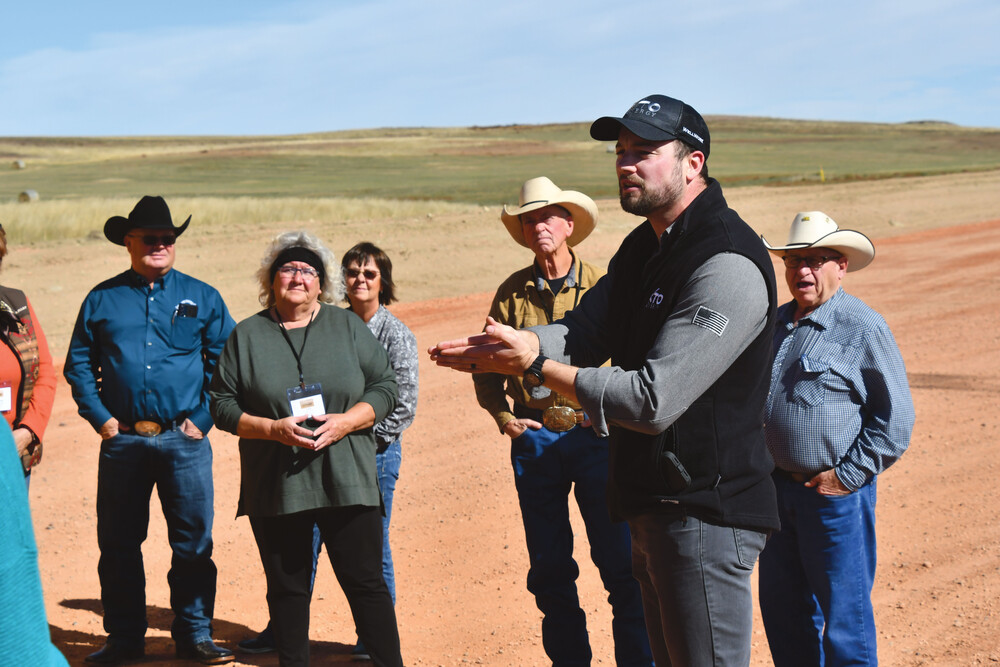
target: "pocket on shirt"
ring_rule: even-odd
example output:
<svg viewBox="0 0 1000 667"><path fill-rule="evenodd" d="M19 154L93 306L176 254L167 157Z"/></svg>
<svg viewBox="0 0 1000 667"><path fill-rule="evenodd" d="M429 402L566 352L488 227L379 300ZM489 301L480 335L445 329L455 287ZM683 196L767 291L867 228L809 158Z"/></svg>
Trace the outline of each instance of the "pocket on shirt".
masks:
<svg viewBox="0 0 1000 667"><path fill-rule="evenodd" d="M197 318L185 317L175 317L171 329L171 346L176 349L189 351L197 349L200 345L201 339L201 323Z"/></svg>
<svg viewBox="0 0 1000 667"><path fill-rule="evenodd" d="M809 407L819 406L824 403L826 392L825 376L831 373L830 363L811 357L804 356L799 359L796 376L791 394L792 402L798 405Z"/></svg>

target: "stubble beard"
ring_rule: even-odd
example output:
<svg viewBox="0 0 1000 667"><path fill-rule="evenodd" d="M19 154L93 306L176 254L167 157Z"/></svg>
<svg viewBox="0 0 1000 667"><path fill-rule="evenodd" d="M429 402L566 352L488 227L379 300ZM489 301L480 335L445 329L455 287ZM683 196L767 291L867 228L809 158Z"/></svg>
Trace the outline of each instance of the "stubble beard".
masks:
<svg viewBox="0 0 1000 667"><path fill-rule="evenodd" d="M669 209L682 199L684 192L684 186L679 163L677 167L672 173L670 178L657 189L650 189L647 182L631 182L640 188L640 194L620 194L620 205L625 212L640 216L648 216L655 211Z"/></svg>

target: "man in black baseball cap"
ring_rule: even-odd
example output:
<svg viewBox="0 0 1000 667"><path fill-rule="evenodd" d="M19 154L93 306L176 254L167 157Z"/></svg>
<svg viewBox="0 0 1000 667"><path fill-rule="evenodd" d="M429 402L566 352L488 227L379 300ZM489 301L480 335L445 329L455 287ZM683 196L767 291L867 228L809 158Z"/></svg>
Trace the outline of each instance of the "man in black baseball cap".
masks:
<svg viewBox="0 0 1000 667"><path fill-rule="evenodd" d="M673 98L662 95L651 95L636 102L623 117L601 117L592 124L590 131L592 138L601 141L617 141L622 126L641 138L650 141L670 141L676 139L688 144L692 149L702 151L707 159L710 149L710 137L708 127L701 115L689 105Z"/></svg>
<svg viewBox="0 0 1000 667"><path fill-rule="evenodd" d="M771 461L763 436L762 417L770 379L771 345L777 301L774 272L769 254L756 233L727 205L718 182L706 174L711 139L703 117L689 105L664 95L648 95L632 105L622 117L601 117L590 128L594 139L616 142L616 167L622 209L646 218L622 243L603 278L584 295L577 307L552 325L516 330L488 318L484 334L440 343L429 351L436 363L465 371L532 375L538 393L554 391L582 405L599 436L609 436L608 503L613 517L630 523L633 574L640 584L651 648L656 665L749 665L753 608L750 576L768 533L779 528Z"/></svg>

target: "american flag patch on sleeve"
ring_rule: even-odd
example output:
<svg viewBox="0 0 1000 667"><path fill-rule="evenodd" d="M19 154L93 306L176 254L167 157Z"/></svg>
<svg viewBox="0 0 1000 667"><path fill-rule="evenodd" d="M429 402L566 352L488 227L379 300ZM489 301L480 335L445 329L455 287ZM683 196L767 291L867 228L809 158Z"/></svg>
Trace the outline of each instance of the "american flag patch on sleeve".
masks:
<svg viewBox="0 0 1000 667"><path fill-rule="evenodd" d="M702 306L700 306L694 316L692 322L694 325L702 327L714 332L717 336L721 337L728 323L728 318L722 314Z"/></svg>

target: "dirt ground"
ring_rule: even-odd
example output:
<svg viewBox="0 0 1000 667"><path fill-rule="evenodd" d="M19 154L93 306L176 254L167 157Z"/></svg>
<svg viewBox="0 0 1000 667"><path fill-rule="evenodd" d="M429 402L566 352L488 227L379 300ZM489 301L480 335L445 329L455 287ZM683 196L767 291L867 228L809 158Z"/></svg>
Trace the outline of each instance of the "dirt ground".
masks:
<svg viewBox="0 0 1000 667"><path fill-rule="evenodd" d="M819 208L847 227L865 230L875 239L878 255L871 267L847 277L846 288L886 316L905 357L919 418L910 449L897 465L881 477L878 509L879 567L874 593L881 661L886 665L971 665L1000 663L1000 493L993 477L999 474L1000 404L1000 174L994 173L783 189L750 188L728 192L731 204L772 242L782 241L795 211ZM506 443L475 401L469 377L435 367L422 358L420 403L415 423L404 435L404 461L395 501L392 536L397 571L398 615L404 658L408 665L544 665L538 612L524 586L527 562ZM496 284L530 258L505 235L494 210L447 219L310 224L282 222L266 228L200 229L196 210L191 229L178 245L178 268L218 286L237 320L257 309L252 275L268 237L280 230L304 225L322 234L337 252L365 237L383 245L397 261L396 278L406 300L392 308L414 331L422 350L442 339L478 330ZM103 644L94 513L98 438L76 412L66 383L61 380L47 437L45 459L32 478L30 493L48 616L54 641L74 665ZM229 648L267 623L263 576L247 519L235 519L239 467L235 437L212 430L216 501L215 560L219 568L215 639ZM127 266L125 251L99 238L13 249L4 265L3 282L26 290L33 302L60 368L77 308L89 287ZM151 525L144 552L147 574L147 664L174 665L166 575L170 554L154 493ZM314 664L346 662L355 638L347 605L328 566L323 565L316 582L311 627ZM609 610L576 513L581 602L588 615L595 664L613 665ZM579 248L583 256L604 263L633 221L619 211L615 201L601 201L601 228ZM752 665L770 665L767 644L758 616L755 621ZM238 665L277 665L275 657L238 655Z"/></svg>

